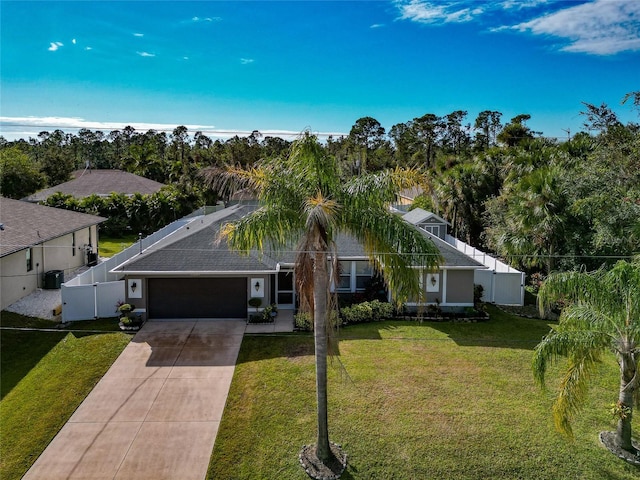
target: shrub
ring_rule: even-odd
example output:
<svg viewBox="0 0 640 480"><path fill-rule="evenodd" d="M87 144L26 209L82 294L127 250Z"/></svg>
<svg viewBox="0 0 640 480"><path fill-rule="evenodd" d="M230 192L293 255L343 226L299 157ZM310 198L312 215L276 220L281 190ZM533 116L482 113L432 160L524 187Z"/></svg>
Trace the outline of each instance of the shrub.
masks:
<svg viewBox="0 0 640 480"><path fill-rule="evenodd" d="M307 331L313 331L313 325L310 313L306 312L298 312L294 317L295 323L295 327L300 330Z"/></svg>
<svg viewBox="0 0 640 480"><path fill-rule="evenodd" d="M375 321L379 321L393 316L393 307L390 303L374 300L370 302L364 302L350 306L352 307L346 307L341 310L342 323L347 324L367 322Z"/></svg>
<svg viewBox="0 0 640 480"><path fill-rule="evenodd" d="M277 313L277 308L275 304L272 304L265 307L262 312L262 321L265 322L272 322L274 318Z"/></svg>
<svg viewBox="0 0 640 480"><path fill-rule="evenodd" d="M481 303L484 290L483 286L479 284L474 284L474 304L476 305L480 303Z"/></svg>
<svg viewBox="0 0 640 480"><path fill-rule="evenodd" d="M262 298L256 297L251 297L248 302L249 306L253 307L254 308L259 308L262 304Z"/></svg>
<svg viewBox="0 0 640 480"><path fill-rule="evenodd" d="M382 302L378 300L374 300L368 303L372 309L373 317L373 321L379 321L385 319L391 318L394 312L393 305L387 302Z"/></svg>

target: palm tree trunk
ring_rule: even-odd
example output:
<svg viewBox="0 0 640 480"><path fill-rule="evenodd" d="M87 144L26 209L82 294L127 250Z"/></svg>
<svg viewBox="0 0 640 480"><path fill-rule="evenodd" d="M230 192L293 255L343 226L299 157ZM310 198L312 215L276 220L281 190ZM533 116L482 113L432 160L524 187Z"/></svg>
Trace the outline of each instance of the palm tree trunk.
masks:
<svg viewBox="0 0 640 480"><path fill-rule="evenodd" d="M629 408L629 413L625 415L621 415L617 424L615 439L615 444L623 449L632 452L636 453L631 440L632 434L632 409L634 404L633 393L633 389L628 388L629 381L633 380L635 372L629 367L635 364L632 358L628 358L628 355L620 355L620 366L621 372L619 398L619 405L625 407Z"/></svg>
<svg viewBox="0 0 640 480"><path fill-rule="evenodd" d="M314 277L314 329L315 351L316 377L317 411L318 434L317 439L317 457L322 461L328 460L331 455L328 432L327 393L327 291L328 283L327 260L326 252L322 251L315 254Z"/></svg>

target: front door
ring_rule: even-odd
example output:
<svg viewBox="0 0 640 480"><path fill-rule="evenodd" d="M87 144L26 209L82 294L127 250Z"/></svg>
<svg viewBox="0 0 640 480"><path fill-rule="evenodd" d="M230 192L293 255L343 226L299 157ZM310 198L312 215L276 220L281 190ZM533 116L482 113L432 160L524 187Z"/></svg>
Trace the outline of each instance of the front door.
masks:
<svg viewBox="0 0 640 480"><path fill-rule="evenodd" d="M279 309L294 309L295 305L295 299L294 276L293 271L287 270L278 272L277 277L277 304Z"/></svg>

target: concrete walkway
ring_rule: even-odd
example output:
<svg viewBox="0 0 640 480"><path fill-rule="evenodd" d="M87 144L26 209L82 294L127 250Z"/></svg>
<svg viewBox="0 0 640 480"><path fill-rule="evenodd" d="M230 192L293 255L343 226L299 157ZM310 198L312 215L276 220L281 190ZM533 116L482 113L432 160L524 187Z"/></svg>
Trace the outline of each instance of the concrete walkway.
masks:
<svg viewBox="0 0 640 480"><path fill-rule="evenodd" d="M205 478L212 450L226 401L246 325L244 321L230 320L209 321L167 321L149 322L142 328L24 477L25 480L89 479L134 480L201 480Z"/></svg>

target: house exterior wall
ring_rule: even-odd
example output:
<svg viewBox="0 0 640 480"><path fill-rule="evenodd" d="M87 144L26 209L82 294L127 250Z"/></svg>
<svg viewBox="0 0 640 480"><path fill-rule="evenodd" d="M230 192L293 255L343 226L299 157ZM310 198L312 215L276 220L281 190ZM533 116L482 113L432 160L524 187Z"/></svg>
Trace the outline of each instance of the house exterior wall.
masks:
<svg viewBox="0 0 640 480"><path fill-rule="evenodd" d="M27 271L26 253L28 249L21 250L0 259L0 269L2 273L0 278L1 286L0 290L1 300L1 308L3 309L32 292L41 284L41 276L37 272L42 273L41 248L33 248L32 263L33 267L31 271Z"/></svg>
<svg viewBox="0 0 640 480"><path fill-rule="evenodd" d="M65 277L78 268L86 263L87 258L84 245L89 243L90 236L95 245L97 237L97 229L95 225L75 232L75 238L76 248L72 250L72 234L62 236L31 247L32 255L32 269L27 272L26 252L30 249L24 249L6 256L0 259L1 273L0 280L1 308L3 309L39 288L43 288L43 276L45 272L53 270L64 270Z"/></svg>
<svg viewBox="0 0 640 480"><path fill-rule="evenodd" d="M446 270L446 303L459 305L462 304L470 306L473 306L474 298L474 270Z"/></svg>

